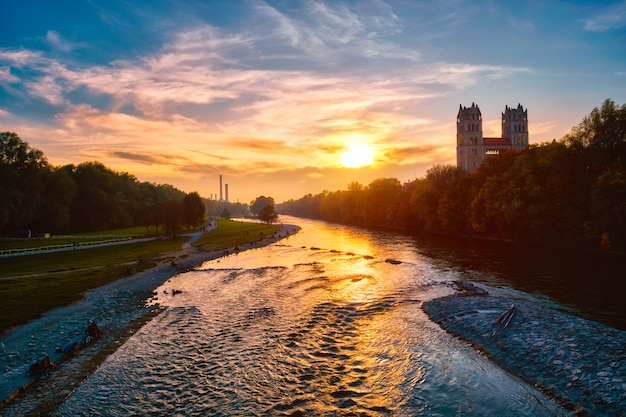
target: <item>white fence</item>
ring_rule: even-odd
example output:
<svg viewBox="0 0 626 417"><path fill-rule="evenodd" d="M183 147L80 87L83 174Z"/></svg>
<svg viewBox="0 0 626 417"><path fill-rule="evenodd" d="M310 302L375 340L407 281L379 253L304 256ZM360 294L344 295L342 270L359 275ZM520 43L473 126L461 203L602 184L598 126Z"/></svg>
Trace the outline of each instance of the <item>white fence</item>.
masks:
<svg viewBox="0 0 626 417"><path fill-rule="evenodd" d="M78 242L74 244L50 245L41 247L33 248L13 249L0 251L0 258L40 254L55 252L67 251L85 249L102 246L107 246L142 242L147 241L154 240L157 238L141 238L135 239L131 236L118 237L112 238L108 235L106 240L89 242Z"/></svg>

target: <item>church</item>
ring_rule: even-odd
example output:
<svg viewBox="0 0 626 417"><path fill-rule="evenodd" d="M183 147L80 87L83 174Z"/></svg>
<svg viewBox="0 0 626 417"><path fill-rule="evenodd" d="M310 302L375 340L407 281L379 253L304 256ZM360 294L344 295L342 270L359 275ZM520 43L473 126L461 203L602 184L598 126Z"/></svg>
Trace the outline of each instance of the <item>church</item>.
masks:
<svg viewBox="0 0 626 417"><path fill-rule="evenodd" d="M457 117L457 166L469 173L482 164L488 155L497 154L512 148L520 150L526 148L529 142L528 129L528 117L527 112L520 103L515 109L507 105L502 115L502 132L501 137L483 137L482 122L482 117L480 109L476 104L472 103L471 108L460 105Z"/></svg>

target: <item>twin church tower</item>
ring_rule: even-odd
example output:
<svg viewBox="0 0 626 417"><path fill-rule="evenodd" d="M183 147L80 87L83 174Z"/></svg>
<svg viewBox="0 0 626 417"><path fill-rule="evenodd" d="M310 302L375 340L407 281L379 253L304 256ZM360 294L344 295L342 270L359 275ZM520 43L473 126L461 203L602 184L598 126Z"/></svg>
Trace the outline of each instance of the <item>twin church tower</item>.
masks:
<svg viewBox="0 0 626 417"><path fill-rule="evenodd" d="M483 163L488 155L500 153L511 148L522 150L529 144L528 127L528 117L527 112L520 103L516 108L511 108L507 105L502 115L502 132L501 137L483 137L481 110L473 102L470 108L460 105L457 117L457 166L468 172L472 171Z"/></svg>

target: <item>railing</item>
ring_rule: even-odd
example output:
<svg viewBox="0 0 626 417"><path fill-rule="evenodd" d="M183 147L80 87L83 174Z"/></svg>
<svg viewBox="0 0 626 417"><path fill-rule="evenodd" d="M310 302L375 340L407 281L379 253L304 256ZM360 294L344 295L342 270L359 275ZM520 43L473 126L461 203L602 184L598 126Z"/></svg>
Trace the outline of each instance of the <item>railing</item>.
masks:
<svg viewBox="0 0 626 417"><path fill-rule="evenodd" d="M65 251L84 249L101 246L107 246L123 244L136 243L153 240L157 238L145 238L135 239L131 236L112 238L108 237L109 239L101 241L85 242L80 242L68 244L43 246L44 247L0 250L0 258L40 254Z"/></svg>

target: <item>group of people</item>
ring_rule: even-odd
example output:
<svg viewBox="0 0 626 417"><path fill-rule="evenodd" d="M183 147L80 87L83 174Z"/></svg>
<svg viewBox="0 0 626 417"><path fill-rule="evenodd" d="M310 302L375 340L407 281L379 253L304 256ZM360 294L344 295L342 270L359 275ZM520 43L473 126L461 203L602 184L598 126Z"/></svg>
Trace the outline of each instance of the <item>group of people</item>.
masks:
<svg viewBox="0 0 626 417"><path fill-rule="evenodd" d="M45 378L47 376L53 365L52 364L49 355L44 355L43 358L39 359L33 364L29 367L29 372L31 376L36 376L41 378Z"/></svg>
<svg viewBox="0 0 626 417"><path fill-rule="evenodd" d="M54 365L51 361L49 355L44 355L44 356L31 365L29 369L29 374L36 377L45 378ZM102 335L102 331L98 327L95 321L93 319L85 330L84 337L82 343L87 344L97 339ZM78 343L75 341L70 341L61 348L57 348L55 352L61 354L65 357L74 357Z"/></svg>

